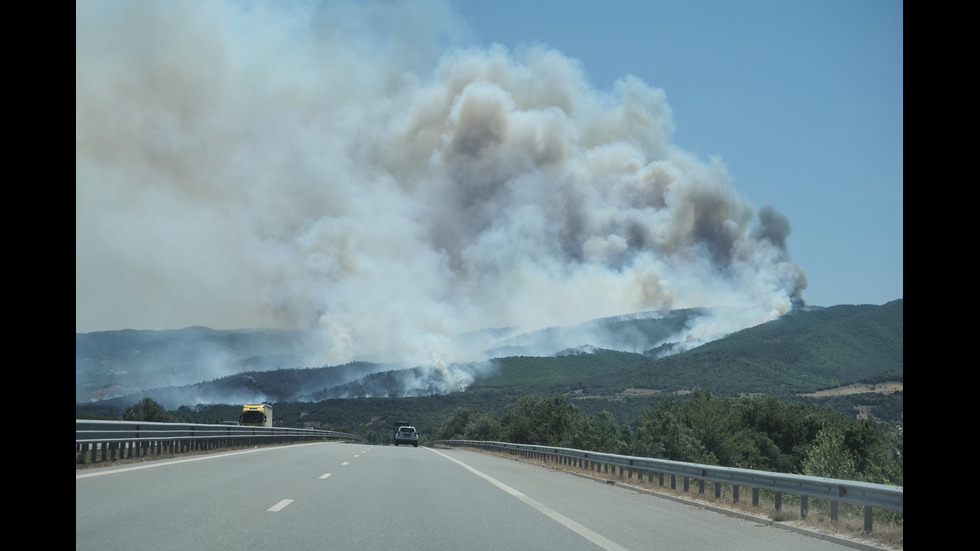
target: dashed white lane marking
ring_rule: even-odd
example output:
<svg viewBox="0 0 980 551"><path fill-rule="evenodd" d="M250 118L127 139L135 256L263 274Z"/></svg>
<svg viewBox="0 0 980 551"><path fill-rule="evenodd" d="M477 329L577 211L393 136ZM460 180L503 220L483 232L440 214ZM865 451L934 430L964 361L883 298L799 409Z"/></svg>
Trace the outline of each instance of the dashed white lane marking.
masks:
<svg viewBox="0 0 980 551"><path fill-rule="evenodd" d="M327 473L322 475L318 478L322 479L325 479L331 476L331 473Z"/></svg>
<svg viewBox="0 0 980 551"><path fill-rule="evenodd" d="M294 501L291 499L284 499L272 507L267 510L270 512L276 512L280 511Z"/></svg>
<svg viewBox="0 0 980 551"><path fill-rule="evenodd" d="M476 475L481 477L513 496L533 507L564 526L589 540L607 551L627 551L625 548L561 514L532 499L524 494L456 459L448 456L432 448L426 447L430 450L458 464Z"/></svg>
<svg viewBox="0 0 980 551"><path fill-rule="evenodd" d="M349 465L350 462L346 461L341 464L345 466L348 465Z"/></svg>

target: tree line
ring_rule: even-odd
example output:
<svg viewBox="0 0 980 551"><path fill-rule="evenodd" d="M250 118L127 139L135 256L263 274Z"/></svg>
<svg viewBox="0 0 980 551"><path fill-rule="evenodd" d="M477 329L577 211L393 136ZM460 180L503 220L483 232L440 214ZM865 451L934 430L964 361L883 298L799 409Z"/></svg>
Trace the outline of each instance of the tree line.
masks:
<svg viewBox="0 0 980 551"><path fill-rule="evenodd" d="M903 425L892 426L876 420L850 418L831 408L804 401L783 401L774 396L737 398L717 395L708 390L697 389L684 399L668 397L644 409L632 424L620 424L610 412L584 413L561 392L548 396L526 394L494 411L463 407L449 413L436 431L422 431L422 443L431 440L466 439L550 446L740 468L852 480L903 486ZM123 420L170 422L201 422L188 407L169 412L149 397L123 411ZM385 429L362 435L374 443L387 443L390 433Z"/></svg>
<svg viewBox="0 0 980 551"><path fill-rule="evenodd" d="M646 409L632 425L620 425L609 412L583 413L561 393L549 396L525 395L493 415L476 409L456 410L437 432L434 439L470 439L573 448L606 453L656 458L696 463L862 481L903 486L903 429L867 419L857 420L846 417L832 409L802 402L785 403L774 397L722 397L700 388L683 400L667 398Z"/></svg>

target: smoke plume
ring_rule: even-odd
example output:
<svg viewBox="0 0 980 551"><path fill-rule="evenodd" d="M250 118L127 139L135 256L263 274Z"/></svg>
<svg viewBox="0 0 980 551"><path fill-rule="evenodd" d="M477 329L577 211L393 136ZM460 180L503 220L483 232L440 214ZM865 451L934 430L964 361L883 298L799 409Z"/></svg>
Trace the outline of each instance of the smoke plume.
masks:
<svg viewBox="0 0 980 551"><path fill-rule="evenodd" d="M470 48L460 45L460 22L444 3L174 1L166 2L87 1L76 3L76 331L171 328L200 324L218 328L289 327L316 329L310 365L335 365L376 354L439 370L487 345L449 337L488 326L533 329L634 312L720 305L740 314L691 326L687 338L699 342L778 317L800 300L806 277L787 254L788 220L772 208L756 209L734 189L722 161L699 159L672 143L673 120L663 91L627 75L606 91L593 88L582 65L548 46Z"/></svg>

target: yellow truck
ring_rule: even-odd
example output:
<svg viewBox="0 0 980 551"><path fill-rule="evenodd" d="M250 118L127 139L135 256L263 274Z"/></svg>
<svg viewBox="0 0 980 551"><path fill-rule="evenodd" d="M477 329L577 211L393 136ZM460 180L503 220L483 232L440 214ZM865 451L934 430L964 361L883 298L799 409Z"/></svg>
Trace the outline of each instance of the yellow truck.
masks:
<svg viewBox="0 0 980 551"><path fill-rule="evenodd" d="M241 425L246 426L262 426L273 427L273 421L272 406L268 404L263 403L261 404L244 404L240 420Z"/></svg>

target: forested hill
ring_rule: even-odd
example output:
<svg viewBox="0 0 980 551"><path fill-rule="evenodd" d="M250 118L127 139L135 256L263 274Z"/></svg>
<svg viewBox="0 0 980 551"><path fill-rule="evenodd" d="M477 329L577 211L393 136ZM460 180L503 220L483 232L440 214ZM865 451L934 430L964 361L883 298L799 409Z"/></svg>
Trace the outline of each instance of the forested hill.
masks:
<svg viewBox="0 0 980 551"><path fill-rule="evenodd" d="M839 306L820 310L792 312L774 321L738 332L718 341L708 343L685 353L643 363L621 371L619 376L632 382L632 386L659 388L672 391L695 387L708 388L725 394L758 393L774 395L799 394L855 383L872 383L903 379L903 300L898 300L879 307L857 306Z"/></svg>
<svg viewBox="0 0 980 551"><path fill-rule="evenodd" d="M870 383L902 380L903 358L903 324L902 299L880 306L843 306L790 313L777 320L741 331L682 353L661 357L659 348L641 354L602 350L569 353L547 357L515 356L497 359L493 373L474 382L469 389L493 389L498 391L532 389L540 395L555 392L601 395L639 394L641 390L671 393L700 388L723 394L802 394L854 383ZM356 390L381 386L372 381L391 374L379 374L342 387L346 394L367 395Z"/></svg>
<svg viewBox="0 0 980 551"><path fill-rule="evenodd" d="M76 404L76 409L93 411L101 405L119 410L149 396L170 409L201 404L233 404L263 400L273 402L315 402L357 398L409 399L432 395L431 408L443 395L445 404L459 405L477 399L483 408L496 401L502 404L524 394L568 394L589 410L628 408L631 400L647 401L659 397L684 394L698 387L723 395L756 394L795 397L823 389L857 383L870 384L903 380L903 299L883 305L839 306L794 312L768 323L753 327L675 355L662 356L665 346L642 353L582 348L547 357L510 356L483 363L451 365L439 371L418 368L396 370L382 364L359 362L340 366L248 372L190 385L154 389L88 405ZM447 394L445 380L426 381L426 377L453 378L466 384ZM901 406L901 393L890 401L891 418ZM864 396L841 406L845 408L876 398Z"/></svg>

